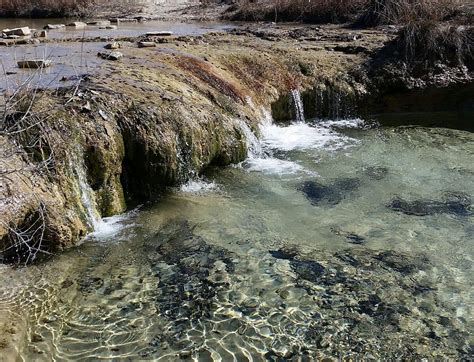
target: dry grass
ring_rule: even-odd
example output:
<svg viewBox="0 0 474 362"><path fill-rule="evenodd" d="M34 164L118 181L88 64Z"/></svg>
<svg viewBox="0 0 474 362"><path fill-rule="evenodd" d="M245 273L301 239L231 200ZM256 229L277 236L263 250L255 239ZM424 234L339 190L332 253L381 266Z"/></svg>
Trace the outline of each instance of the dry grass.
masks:
<svg viewBox="0 0 474 362"><path fill-rule="evenodd" d="M105 9L120 9L124 14L139 10L142 5L142 0L0 0L0 15L16 17L24 16L33 17L79 17L92 16Z"/></svg>
<svg viewBox="0 0 474 362"><path fill-rule="evenodd" d="M458 0L238 0L231 9L231 18L238 20L296 21L300 21L312 23L320 23L327 22L338 23L352 21L360 25L405 24L414 19L423 20L444 20L455 16L459 13L462 2Z"/></svg>
<svg viewBox="0 0 474 362"><path fill-rule="evenodd" d="M366 0L238 0L231 10L233 13L230 17L236 20L254 20L281 21L300 21L313 23L330 22L344 22L350 20L361 8Z"/></svg>
<svg viewBox="0 0 474 362"><path fill-rule="evenodd" d="M358 21L363 25L378 25L389 24L404 25L416 21L442 21L447 20L456 16L460 13L461 6L462 4L460 0L367 0L365 7Z"/></svg>
<svg viewBox="0 0 474 362"><path fill-rule="evenodd" d="M399 52L405 59L421 61L428 66L434 65L438 62L452 66L465 65L472 69L474 62L474 28L465 26L452 24L445 24L438 21L411 21L402 28L395 42Z"/></svg>

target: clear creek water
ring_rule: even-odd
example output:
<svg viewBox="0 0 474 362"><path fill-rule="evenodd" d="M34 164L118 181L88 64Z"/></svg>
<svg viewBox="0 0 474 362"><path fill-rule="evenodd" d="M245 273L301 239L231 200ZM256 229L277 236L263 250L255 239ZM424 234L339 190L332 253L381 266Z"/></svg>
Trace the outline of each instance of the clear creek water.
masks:
<svg viewBox="0 0 474 362"><path fill-rule="evenodd" d="M18 345L24 360L151 360L246 361L309 360L327 357L396 358L445 358L456 359L472 357L473 292L474 223L469 198L474 195L474 134L465 131L417 127L382 127L359 120L293 122L286 125L274 125L266 114L260 141L248 133L250 157L240 165L212 171L164 197L159 203L142 207L130 213L105 220L101 227L80 245L40 265L17 269L1 267L0 310L9 311L16 320L27 320L27 342Z"/></svg>

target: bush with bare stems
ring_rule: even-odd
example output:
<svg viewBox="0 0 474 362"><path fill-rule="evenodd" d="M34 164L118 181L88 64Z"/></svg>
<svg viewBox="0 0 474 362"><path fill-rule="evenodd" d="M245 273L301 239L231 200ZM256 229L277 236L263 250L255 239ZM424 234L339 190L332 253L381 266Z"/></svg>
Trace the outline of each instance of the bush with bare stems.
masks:
<svg viewBox="0 0 474 362"><path fill-rule="evenodd" d="M41 96L39 89L34 85L33 78L28 78L12 92L3 94L3 105L0 115L0 192L0 202L6 201L9 195L8 188L15 184L26 185L27 189L32 191L38 180L50 177L56 161L53 134L50 124L47 111L42 112L32 111ZM0 258L7 262L18 262L23 261L27 263L34 261L39 254L48 253L48 211L46 206L40 199L33 202L35 209L29 211L21 220L0 221L1 227L8 232L0 243L5 249L0 251ZM28 193L35 198L34 192ZM8 207L8 201L2 207Z"/></svg>

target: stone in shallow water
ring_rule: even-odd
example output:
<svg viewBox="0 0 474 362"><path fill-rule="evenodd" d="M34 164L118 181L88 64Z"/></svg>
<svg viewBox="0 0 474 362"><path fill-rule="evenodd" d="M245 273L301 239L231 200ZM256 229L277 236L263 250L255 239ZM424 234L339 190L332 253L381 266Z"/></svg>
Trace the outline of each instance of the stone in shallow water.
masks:
<svg viewBox="0 0 474 362"><path fill-rule="evenodd" d="M64 28L67 26L64 24L50 24L46 25L43 29L47 30L51 30Z"/></svg>
<svg viewBox="0 0 474 362"><path fill-rule="evenodd" d="M342 195L335 190L327 186L321 184L314 181L306 181L297 189L302 192L303 192L310 202L315 206L322 203L326 203L331 205L335 205L339 203L342 199Z"/></svg>
<svg viewBox="0 0 474 362"><path fill-rule="evenodd" d="M52 65L52 61L50 60L25 60L23 61L18 61L17 64L19 68L26 69L37 69L44 68L48 67Z"/></svg>
<svg viewBox="0 0 474 362"><path fill-rule="evenodd" d="M31 29L28 27L19 27L21 28L7 29L3 29L2 32L4 34L7 36L27 36L31 34Z"/></svg>
<svg viewBox="0 0 474 362"><path fill-rule="evenodd" d="M408 215L419 216L425 216L437 214L451 214L461 216L467 216L472 215L472 211L470 210L471 204L471 200L468 195L460 193L448 193L443 201L431 200L421 200L407 201L401 198L395 198L386 206L395 211L401 212Z"/></svg>
<svg viewBox="0 0 474 362"><path fill-rule="evenodd" d="M319 263L315 261L311 260L293 260L289 263L291 267L298 276L300 278L310 281L318 281L321 276L325 271L325 267Z"/></svg>
<svg viewBox="0 0 474 362"><path fill-rule="evenodd" d="M360 245L365 243L366 239L363 237L355 233L345 231L338 228L331 228L331 232L332 232L336 235L346 238L348 242L353 244Z"/></svg>
<svg viewBox="0 0 474 362"><path fill-rule="evenodd" d="M215 298L220 291L225 290L227 284L225 274L234 272L234 264L232 260L233 255L225 249L209 244L201 237L194 234L194 229L185 221L173 221L164 226L153 238L153 242L156 253L149 253L155 271L160 280L158 287L159 293L156 299L157 308L162 316L172 321L184 321L185 325L180 327L176 325L176 331L190 323L196 322L208 317L216 307Z"/></svg>
<svg viewBox="0 0 474 362"><path fill-rule="evenodd" d="M360 180L356 178L341 178L329 185L325 185L312 180L303 182L297 189L305 194L312 205L316 206L320 204L332 205L336 205L341 202L345 195L357 190L360 186Z"/></svg>
<svg viewBox="0 0 474 362"><path fill-rule="evenodd" d="M381 180L385 178L388 174L389 172L388 168L384 167L376 166L371 166L364 168L364 172L370 179L377 180Z"/></svg>

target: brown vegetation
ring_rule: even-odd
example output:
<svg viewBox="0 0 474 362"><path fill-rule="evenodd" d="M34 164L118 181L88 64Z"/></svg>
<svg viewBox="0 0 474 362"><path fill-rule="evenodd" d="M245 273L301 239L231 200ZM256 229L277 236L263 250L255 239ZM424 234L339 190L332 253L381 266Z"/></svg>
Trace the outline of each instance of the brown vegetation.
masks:
<svg viewBox="0 0 474 362"><path fill-rule="evenodd" d="M404 24L410 20L417 19L444 20L456 16L460 12L461 0L238 0L230 10L230 18L237 20L297 21L314 23L329 22L337 23L350 21L363 25Z"/></svg>
<svg viewBox="0 0 474 362"><path fill-rule="evenodd" d="M235 20L246 20L289 21L299 21L315 23L326 22L345 22L350 20L354 15L360 11L365 0L353 0L349 1L343 0L238 0L234 6L229 10L233 13L229 16Z"/></svg>
<svg viewBox="0 0 474 362"><path fill-rule="evenodd" d="M121 14L133 13L141 8L142 1L138 0L0 0L0 16L9 16L48 17L77 17L92 16L105 9L111 8L115 10L120 10Z"/></svg>

